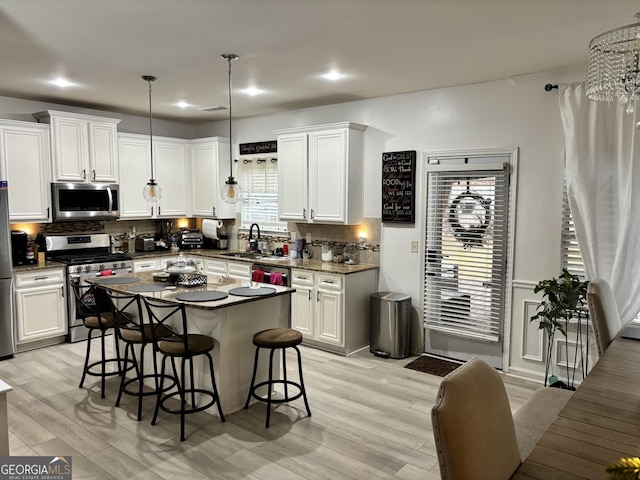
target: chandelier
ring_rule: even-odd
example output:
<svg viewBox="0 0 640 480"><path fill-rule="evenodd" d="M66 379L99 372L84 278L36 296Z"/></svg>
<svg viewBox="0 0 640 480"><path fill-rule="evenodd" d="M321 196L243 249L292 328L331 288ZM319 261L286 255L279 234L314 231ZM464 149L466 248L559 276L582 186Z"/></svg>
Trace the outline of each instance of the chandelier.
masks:
<svg viewBox="0 0 640 480"><path fill-rule="evenodd" d="M592 39L589 45L586 88L588 98L595 101L611 101L616 99L625 107L628 114L633 114L635 106L635 102L640 96L640 12L635 14L636 23L610 30L599 35Z"/></svg>

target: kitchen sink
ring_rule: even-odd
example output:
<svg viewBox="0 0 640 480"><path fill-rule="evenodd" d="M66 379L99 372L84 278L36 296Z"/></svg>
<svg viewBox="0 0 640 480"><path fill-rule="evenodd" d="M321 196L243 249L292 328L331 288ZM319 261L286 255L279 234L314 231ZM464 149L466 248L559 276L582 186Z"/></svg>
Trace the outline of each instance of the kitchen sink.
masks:
<svg viewBox="0 0 640 480"><path fill-rule="evenodd" d="M257 259L262 258L262 254L257 252L231 252L227 253L222 253L220 254L221 256L237 258L252 259Z"/></svg>
<svg viewBox="0 0 640 480"><path fill-rule="evenodd" d="M262 254L258 252L229 252L227 253L221 253L220 255L225 257L234 258L254 260L267 261L278 261L287 260L289 257L267 256Z"/></svg>

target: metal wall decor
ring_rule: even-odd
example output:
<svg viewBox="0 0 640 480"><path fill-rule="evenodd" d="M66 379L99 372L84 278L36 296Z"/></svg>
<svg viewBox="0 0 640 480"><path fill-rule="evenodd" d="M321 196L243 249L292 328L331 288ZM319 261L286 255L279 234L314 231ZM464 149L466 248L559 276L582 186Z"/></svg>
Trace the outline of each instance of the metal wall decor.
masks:
<svg viewBox="0 0 640 480"><path fill-rule="evenodd" d="M457 196L450 204L448 215L448 220L451 226L454 237L466 247L472 247L481 246L484 242L484 238L491 221L491 200L485 198L481 195L468 190Z"/></svg>

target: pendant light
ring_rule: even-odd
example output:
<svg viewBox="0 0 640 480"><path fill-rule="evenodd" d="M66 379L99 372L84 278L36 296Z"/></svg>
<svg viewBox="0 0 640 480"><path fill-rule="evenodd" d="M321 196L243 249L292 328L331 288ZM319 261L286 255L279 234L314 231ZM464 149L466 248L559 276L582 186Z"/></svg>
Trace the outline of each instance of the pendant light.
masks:
<svg viewBox="0 0 640 480"><path fill-rule="evenodd" d="M157 78L149 75L145 75L141 78L148 83L149 99L149 127L150 145L151 177L149 181L143 189L143 197L149 202L156 202L162 198L162 191L160 187L156 182L154 178L153 147L152 120L152 105L151 101L152 95L152 84Z"/></svg>
<svg viewBox="0 0 640 480"><path fill-rule="evenodd" d="M233 176L233 158L232 135L232 120L231 75L231 62L239 58L237 54L228 54L228 53L221 56L228 61L228 76L229 114L229 155L230 169L228 178L221 187L221 199L227 203L234 204L241 201L241 197L242 191L239 185Z"/></svg>

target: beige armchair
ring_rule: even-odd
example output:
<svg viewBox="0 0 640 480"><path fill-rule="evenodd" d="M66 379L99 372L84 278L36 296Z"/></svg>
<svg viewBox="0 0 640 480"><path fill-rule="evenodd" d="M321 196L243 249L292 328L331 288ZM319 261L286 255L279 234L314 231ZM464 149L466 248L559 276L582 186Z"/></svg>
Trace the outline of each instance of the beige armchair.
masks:
<svg viewBox="0 0 640 480"><path fill-rule="evenodd" d="M506 390L500 373L479 358L474 358L442 379L435 405L432 409L432 423L442 480L508 480L533 448L571 396L571 391L554 388L541 388L512 416Z"/></svg>
<svg viewBox="0 0 640 480"><path fill-rule="evenodd" d="M587 300L589 313L593 331L594 331L598 353L601 356L622 328L622 324L617 305L613 292L609 284L603 279L595 279L589 282L587 290Z"/></svg>

